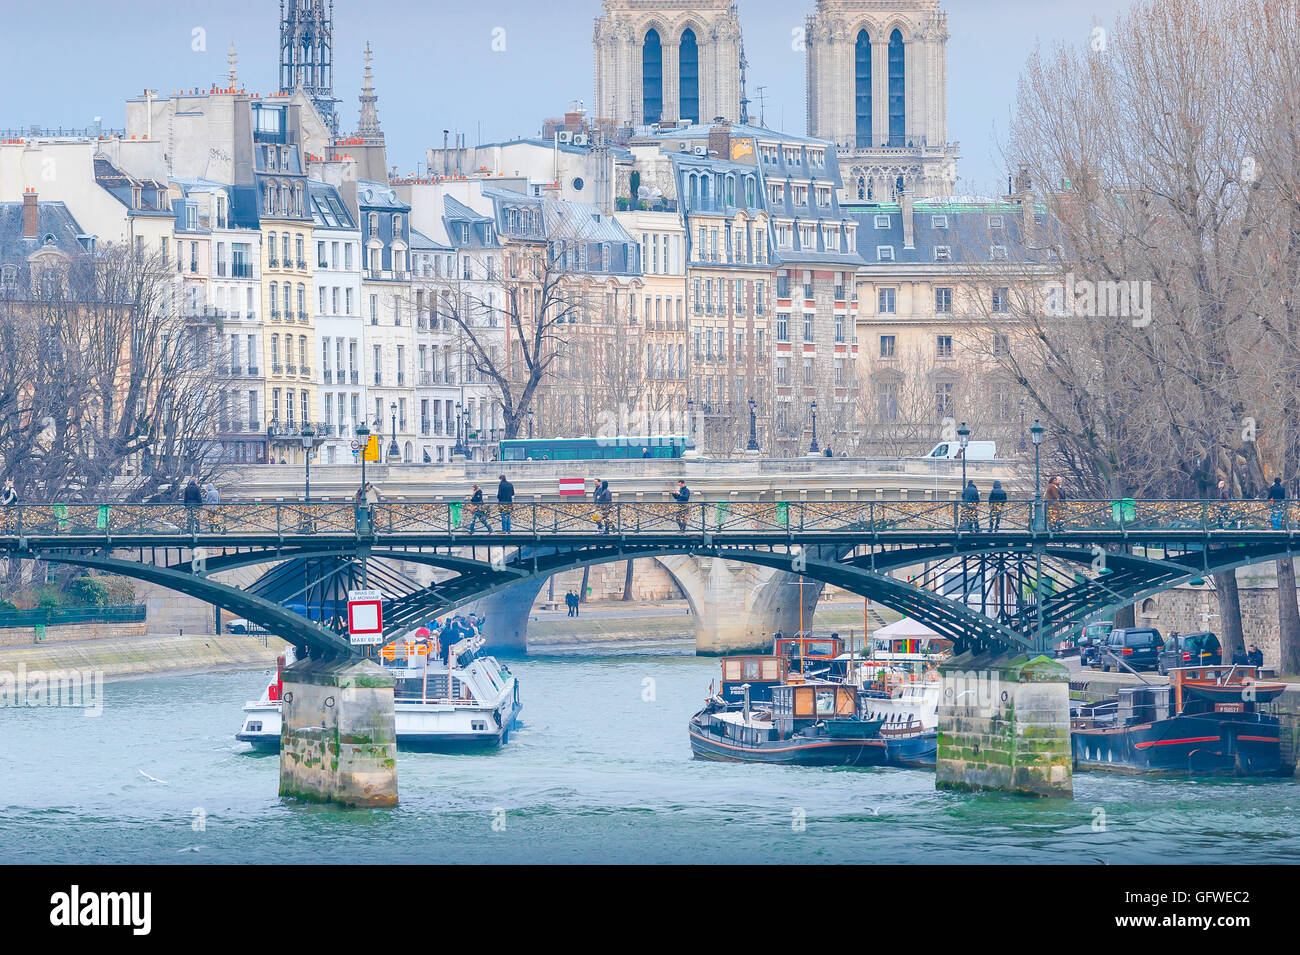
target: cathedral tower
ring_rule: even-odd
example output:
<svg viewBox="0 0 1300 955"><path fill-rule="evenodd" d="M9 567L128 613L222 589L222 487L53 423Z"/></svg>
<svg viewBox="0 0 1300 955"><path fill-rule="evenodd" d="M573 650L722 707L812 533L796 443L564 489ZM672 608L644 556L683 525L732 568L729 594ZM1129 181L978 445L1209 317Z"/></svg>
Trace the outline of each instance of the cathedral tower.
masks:
<svg viewBox="0 0 1300 955"><path fill-rule="evenodd" d="M338 134L337 100L333 97L332 66L332 0L327 9L324 0L289 0L287 13L285 0L280 1L280 91L290 93L301 88L313 103L334 136Z"/></svg>
<svg viewBox="0 0 1300 955"><path fill-rule="evenodd" d="M605 0L603 14L596 20L594 36L595 82L595 119L611 121L617 128L686 120L707 123L718 117L737 123L742 117L742 49L740 24L734 0Z"/></svg>
<svg viewBox="0 0 1300 955"><path fill-rule="evenodd" d="M846 201L890 201L906 190L918 198L951 195L955 190L958 147L947 141L946 108L946 15L939 7L939 0L819 0L806 25L808 135L836 143Z"/></svg>

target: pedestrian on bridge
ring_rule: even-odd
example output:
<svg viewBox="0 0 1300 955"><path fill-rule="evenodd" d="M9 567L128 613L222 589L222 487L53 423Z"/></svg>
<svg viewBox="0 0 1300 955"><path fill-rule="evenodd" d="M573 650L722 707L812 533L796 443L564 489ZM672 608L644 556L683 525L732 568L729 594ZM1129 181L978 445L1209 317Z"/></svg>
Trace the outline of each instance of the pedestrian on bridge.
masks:
<svg viewBox="0 0 1300 955"><path fill-rule="evenodd" d="M204 484L202 490L202 499L204 504L212 508L208 513L208 520L209 530L214 533L220 530L219 513L216 507L220 502L220 495L214 484L210 481Z"/></svg>
<svg viewBox="0 0 1300 955"><path fill-rule="evenodd" d="M507 480L505 474L500 474L499 479L499 484L497 492L498 505L503 533L511 533L511 516L513 508L513 500L515 492L513 484Z"/></svg>
<svg viewBox="0 0 1300 955"><path fill-rule="evenodd" d="M1271 517L1271 523L1274 530L1282 530L1285 511L1286 490L1280 477L1275 477L1273 485L1268 488L1267 499L1272 502Z"/></svg>
<svg viewBox="0 0 1300 955"><path fill-rule="evenodd" d="M979 532L979 522L978 515L980 496L974 481L969 479L967 486L963 489L961 511L961 523L964 529L974 532Z"/></svg>
<svg viewBox="0 0 1300 955"><path fill-rule="evenodd" d="M597 480L598 487L594 495L594 500L597 507L598 519L598 525L601 529L601 534L609 534L612 528L611 514L613 509L612 494L609 489L608 481Z"/></svg>
<svg viewBox="0 0 1300 955"><path fill-rule="evenodd" d="M189 533L197 533L200 526L198 511L199 507L202 503L202 492L195 478L190 477L183 493L183 501L187 508Z"/></svg>
<svg viewBox="0 0 1300 955"><path fill-rule="evenodd" d="M677 490L672 493L672 498L678 505L675 518L681 532L685 532L689 518L689 508L690 490L683 479L679 479Z"/></svg>
<svg viewBox="0 0 1300 955"><path fill-rule="evenodd" d="M483 492L480 485L474 483L470 503L470 511L471 517L469 531L470 535L474 533L476 524L481 521L486 531L491 534L492 530L488 517L488 510L484 500Z"/></svg>
<svg viewBox="0 0 1300 955"><path fill-rule="evenodd" d="M1007 495L1001 484L1000 480L994 480L993 485L988 497L989 506L989 523L990 531L999 531L1000 523L1007 500Z"/></svg>
<svg viewBox="0 0 1300 955"><path fill-rule="evenodd" d="M1063 479L1059 476L1055 476L1049 482L1044 495L1047 502L1047 518L1049 529L1054 530L1059 530L1061 526L1061 503L1064 499L1063 489Z"/></svg>

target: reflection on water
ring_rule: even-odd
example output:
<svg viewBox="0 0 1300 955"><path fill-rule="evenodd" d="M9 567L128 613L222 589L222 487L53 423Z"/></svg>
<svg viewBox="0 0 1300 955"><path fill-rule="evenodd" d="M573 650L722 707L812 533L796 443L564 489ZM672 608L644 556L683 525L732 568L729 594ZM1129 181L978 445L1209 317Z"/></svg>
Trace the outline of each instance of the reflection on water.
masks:
<svg viewBox="0 0 1300 955"><path fill-rule="evenodd" d="M1181 861L1291 862L1300 848L1299 785L1291 780L1186 780L1078 774L1074 801L1039 801L1000 795L937 792L931 772L893 769L790 768L692 761L684 726L717 674L717 661L670 655L529 658L510 662L521 681L523 724L506 749L491 755L399 754L400 806L392 810L349 810L279 801L277 757L251 755L234 738L244 700L256 698L266 682L262 672L154 679L107 685L103 716L91 719L74 710L0 709L0 860L7 862L404 862L554 861L559 862L999 862L1136 863L1164 857Z"/></svg>

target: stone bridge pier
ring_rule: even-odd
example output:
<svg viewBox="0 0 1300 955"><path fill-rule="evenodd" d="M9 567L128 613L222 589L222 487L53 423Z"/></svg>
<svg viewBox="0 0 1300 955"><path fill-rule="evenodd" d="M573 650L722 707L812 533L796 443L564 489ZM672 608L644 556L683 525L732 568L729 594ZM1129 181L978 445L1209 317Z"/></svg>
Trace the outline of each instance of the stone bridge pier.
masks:
<svg viewBox="0 0 1300 955"><path fill-rule="evenodd" d="M799 630L801 596L804 626L809 626L824 584L805 578L802 587L797 575L739 561L682 555L655 558L670 574L690 605L698 654L711 655L771 649L772 634L778 629L789 635ZM534 580L494 593L459 610L487 616L489 645L495 649L521 653L527 650L527 630L530 613L545 581Z"/></svg>

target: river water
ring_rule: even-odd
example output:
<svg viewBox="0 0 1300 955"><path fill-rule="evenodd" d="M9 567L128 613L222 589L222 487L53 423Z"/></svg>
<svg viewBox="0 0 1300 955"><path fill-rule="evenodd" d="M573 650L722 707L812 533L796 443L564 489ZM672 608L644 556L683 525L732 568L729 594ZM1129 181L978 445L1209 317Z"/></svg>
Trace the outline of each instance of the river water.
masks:
<svg viewBox="0 0 1300 955"><path fill-rule="evenodd" d="M995 863L1290 862L1300 856L1300 782L1287 780L1185 780L1077 774L1073 801L1037 801L996 794L936 792L932 772L910 770L789 768L694 761L684 727L718 672L717 660L664 656L529 658L510 663L521 682L522 725L502 751L488 755L399 754L400 807L389 810L354 810L281 802L277 797L278 757L250 755L234 738L244 701L258 697L268 677L262 671L153 679L106 685L102 716L91 718L76 709L0 709L0 861L106 863L393 862L780 862Z"/></svg>

